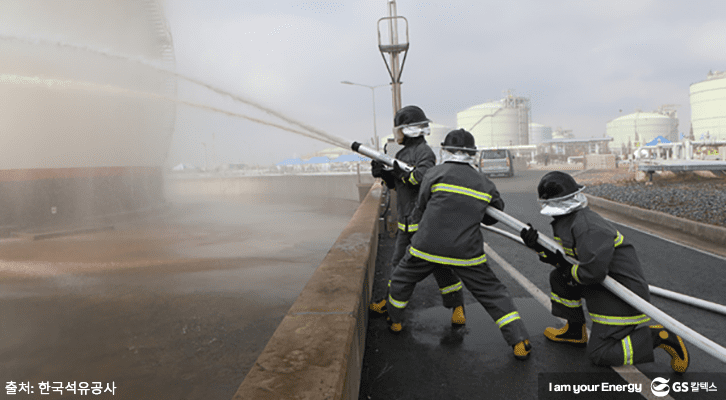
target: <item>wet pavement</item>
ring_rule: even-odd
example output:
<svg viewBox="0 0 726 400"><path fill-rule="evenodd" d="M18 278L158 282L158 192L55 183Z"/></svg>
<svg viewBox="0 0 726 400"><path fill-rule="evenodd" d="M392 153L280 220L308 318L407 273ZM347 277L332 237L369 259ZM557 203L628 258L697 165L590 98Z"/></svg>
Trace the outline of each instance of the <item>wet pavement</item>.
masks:
<svg viewBox="0 0 726 400"><path fill-rule="evenodd" d="M517 361L490 316L465 288L465 298L467 322L465 328L453 329L450 324L451 312L443 307L435 280L431 275L417 285L407 307L403 333L396 335L390 333L385 318L370 314L359 394L359 399L391 399L404 400L442 398L450 400L463 399L656 399L649 387L653 378L660 377L675 382L711 381L719 392L703 393L669 393L672 399L721 399L726 388L726 365L693 345L688 346L692 361L688 371L682 378L674 374L669 365L670 358L664 351L656 349L655 362L642 364L621 374L608 367L598 367L589 362L585 349L549 342L542 333L546 327L562 325L541 302L541 296L549 297L549 266L538 261L536 255L508 239L490 232L484 232L490 267L509 290L531 337L533 352L528 361ZM675 245L669 241L618 224L618 230L638 244L638 252L649 284L723 304L721 285L725 259ZM505 201L505 212L524 222L530 222L540 231L551 236L550 218L537 214L535 188L544 171L520 172L514 179L493 179ZM724 316L654 296L652 304L717 343L726 346L726 333L723 329ZM550 391L549 384L599 384L606 382L624 387L636 381L642 381L641 392L595 393L566 393ZM378 299L384 295L393 243L388 231L380 234L373 298ZM503 267L503 263L509 264L527 278L534 288L524 286Z"/></svg>
<svg viewBox="0 0 726 400"><path fill-rule="evenodd" d="M12 380L19 391L23 382L34 392L16 391L16 398L66 398L74 396L68 384L86 382L91 388L95 382L116 387L115 394L87 395L96 398L146 399L230 399L289 308L359 205L355 200L293 199L248 196L229 201L201 202L196 199L177 199L161 212L140 220L115 222L111 230L34 241L13 239L0 239L0 374L5 390L0 390L3 396L9 394L6 384ZM49 382L50 389L43 389L41 382Z"/></svg>

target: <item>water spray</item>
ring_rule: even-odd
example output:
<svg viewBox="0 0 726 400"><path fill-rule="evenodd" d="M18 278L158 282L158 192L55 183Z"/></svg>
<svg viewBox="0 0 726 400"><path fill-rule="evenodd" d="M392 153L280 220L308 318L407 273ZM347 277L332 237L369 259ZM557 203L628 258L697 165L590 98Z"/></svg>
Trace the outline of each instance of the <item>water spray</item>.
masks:
<svg viewBox="0 0 726 400"><path fill-rule="evenodd" d="M324 137L320 137L313 134L297 130L243 114L230 111L206 105L179 99L156 93L136 91L111 85L100 85L92 82L35 77L23 76L11 74L0 74L0 84L15 84L41 86L46 86L50 89L80 90L96 92L102 92L133 97L167 101L215 112L248 120L257 123L273 127L314 139L319 140L332 145L340 146L340 144L332 141Z"/></svg>
<svg viewBox="0 0 726 400"><path fill-rule="evenodd" d="M89 46L66 42L49 40L40 38L26 38L14 36L0 35L0 40L13 41L30 44L39 45L55 46L65 48L97 54L107 57L140 64L158 71L204 87L218 94L228 97L237 102L251 106L291 124L292 124L311 132L314 136L307 134L302 135L347 149L350 148L350 142L338 137L331 135L298 121L288 117L281 113L238 95L229 92L211 85L200 80L182 74L158 64L158 63L136 56L131 56L112 52L104 49L100 49ZM265 122L260 122L264 124L280 128L280 125L275 125ZM293 131L284 129L292 132L302 134L298 131ZM179 103L184 103L181 101L173 100Z"/></svg>
<svg viewBox="0 0 726 400"><path fill-rule="evenodd" d="M104 86L83 82L52 80L30 77L18 77L28 83L42 83L50 86L54 85L71 86L80 84L84 88L88 88L101 90L105 88L110 91L148 97L152 97L221 113L232 116L239 117L258 123L278 128L345 149L349 149L369 157L379 160L392 167L394 160L385 154L369 148L356 142L332 135L288 117L281 113L240 96L231 93L194 78L184 75L146 59L112 52L107 50L79 44L35 38L25 38L14 36L0 35L0 40L21 42L30 44L54 46L98 54L107 57L137 63L164 73L204 87L218 94L229 97L233 100L253 107L293 125L305 129L308 133L295 130L276 124L232 112L151 93L136 92L116 87Z"/></svg>

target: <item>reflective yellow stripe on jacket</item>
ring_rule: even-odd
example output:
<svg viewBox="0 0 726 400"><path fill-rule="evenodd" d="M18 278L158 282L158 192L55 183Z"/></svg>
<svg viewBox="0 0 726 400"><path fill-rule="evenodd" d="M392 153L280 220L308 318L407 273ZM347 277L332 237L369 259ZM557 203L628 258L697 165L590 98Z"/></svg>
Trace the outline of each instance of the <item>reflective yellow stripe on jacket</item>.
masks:
<svg viewBox="0 0 726 400"><path fill-rule="evenodd" d="M633 348L630 336L628 336L621 340L623 348L624 357L624 361L623 365L633 365Z"/></svg>
<svg viewBox="0 0 726 400"><path fill-rule="evenodd" d="M433 185L431 190L432 192L443 191L465 195L473 197L487 202L488 204L491 200L492 196L487 193L481 192L468 188L460 186L442 183L438 183Z"/></svg>
<svg viewBox="0 0 726 400"><path fill-rule="evenodd" d="M451 265L456 266L472 266L482 264L487 261L486 254L482 254L481 256L475 258L469 259L461 259L446 257L438 256L426 253L419 250L411 246L409 249L410 254L419 258L432 262L439 264Z"/></svg>
<svg viewBox="0 0 726 400"><path fill-rule="evenodd" d="M419 183L415 178L413 170L410 174L409 178L409 182L414 185L418 185Z"/></svg>
<svg viewBox="0 0 726 400"><path fill-rule="evenodd" d="M607 325L637 325L649 321L651 318L644 314L633 316L608 316L590 313L589 314L593 322L602 324Z"/></svg>
<svg viewBox="0 0 726 400"><path fill-rule="evenodd" d="M568 248L563 246L561 238L557 237L553 237L563 248L565 250L565 254L569 256L576 257L577 257L577 249L575 248ZM614 240L614 247L618 247L620 245L624 242L624 236L618 231L616 231L616 236Z"/></svg>
<svg viewBox="0 0 726 400"><path fill-rule="evenodd" d="M562 246L564 250L566 255L577 258L577 255L576 248L570 248L564 247L562 239L559 237L555 236L554 238L556 242Z"/></svg>

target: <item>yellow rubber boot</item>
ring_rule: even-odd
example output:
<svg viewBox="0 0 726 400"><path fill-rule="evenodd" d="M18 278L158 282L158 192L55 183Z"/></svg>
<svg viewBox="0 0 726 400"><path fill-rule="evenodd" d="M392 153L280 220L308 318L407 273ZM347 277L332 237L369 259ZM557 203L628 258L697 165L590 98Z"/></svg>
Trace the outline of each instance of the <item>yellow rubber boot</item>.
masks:
<svg viewBox="0 0 726 400"><path fill-rule="evenodd" d="M402 329L402 323L396 323L392 322L391 318L387 316L386 320L389 326L389 331L395 334L401 333Z"/></svg>
<svg viewBox="0 0 726 400"><path fill-rule="evenodd" d="M570 344L577 347L585 347L587 344L588 338L585 324L581 324L579 328L575 326L570 327L569 322L559 329L549 327L545 329L544 334L551 341Z"/></svg>
<svg viewBox="0 0 726 400"><path fill-rule="evenodd" d="M384 299L376 303L373 303L369 304L369 309L376 314L381 315L386 314L387 312L386 303L387 305L387 301L388 300Z"/></svg>
<svg viewBox="0 0 726 400"><path fill-rule="evenodd" d="M451 322L452 326L459 327L465 325L466 321L466 319L463 305L454 308L452 315Z"/></svg>
<svg viewBox="0 0 726 400"><path fill-rule="evenodd" d="M532 346L528 340L523 340L525 341L520 342L513 346L514 357L518 360L522 360L522 361L526 360L530 357L531 349L532 351Z"/></svg>
<svg viewBox="0 0 726 400"><path fill-rule="evenodd" d="M649 326L654 339L654 347L662 348L671 356L671 360L670 364L672 368L677 374L681 374L685 373L689 365L689 358L687 349L681 337L667 330L661 325Z"/></svg>

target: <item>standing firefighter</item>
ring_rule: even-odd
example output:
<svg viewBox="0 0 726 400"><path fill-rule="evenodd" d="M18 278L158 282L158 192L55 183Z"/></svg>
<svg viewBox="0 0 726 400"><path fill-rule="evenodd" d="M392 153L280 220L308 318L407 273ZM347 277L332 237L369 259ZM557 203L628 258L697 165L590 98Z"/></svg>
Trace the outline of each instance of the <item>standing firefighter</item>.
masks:
<svg viewBox="0 0 726 400"><path fill-rule="evenodd" d="M419 228L418 219L413 213L419 192L420 184L428 170L435 165L436 156L426 142L424 136L430 132L429 121L423 111L418 106L406 106L398 111L394 118L394 134L398 143L404 146L394 157L414 168L412 172L406 173L394 162L394 170L386 170L380 162L372 161L372 175L383 179L389 188L397 190L397 201L398 227L395 246L391 261L391 268L395 268L403 256L413 237ZM465 317L463 304L462 283L450 268L438 268L433 272L443 299L444 306L453 309L451 321L453 325L465 325ZM386 297L371 304L369 309L382 315L387 309L387 301Z"/></svg>
<svg viewBox="0 0 726 400"><path fill-rule="evenodd" d="M444 163L431 168L424 178L418 200L417 213L421 214L418 233L412 238L410 247L392 274L389 298L390 331L401 332L403 313L417 283L441 266L452 267L466 286L496 322L508 344L513 347L515 358L522 360L529 358L531 350L529 336L507 289L498 279L489 267L483 249L483 238L480 223L493 224L498 222L484 213L489 205L501 210L505 206L494 184L487 178L476 171L470 164L476 151L474 137L467 131L460 129L449 132L442 144Z"/></svg>
<svg viewBox="0 0 726 400"><path fill-rule="evenodd" d="M546 173L538 185L538 197L542 207L541 214L553 217L552 225L556 242L561 244L567 255L578 259L580 264L570 264L561 252L553 253L537 243L538 233L531 225L521 231L521 236L527 246L539 252L540 260L556 267L550 274L552 314L568 321L561 329L546 328L544 334L549 340L588 348L588 355L593 364L606 366L629 365L654 361L654 349L659 346L671 356L671 367L676 373L683 374L689 365L688 353L682 338L659 325L642 325L651 319L600 285L608 275L645 300L650 301L649 290L634 247L628 240L609 223L587 206L587 198L581 193L584 187L576 183L570 175L557 171ZM592 322L592 338L588 341L585 318L582 303L584 297Z"/></svg>

